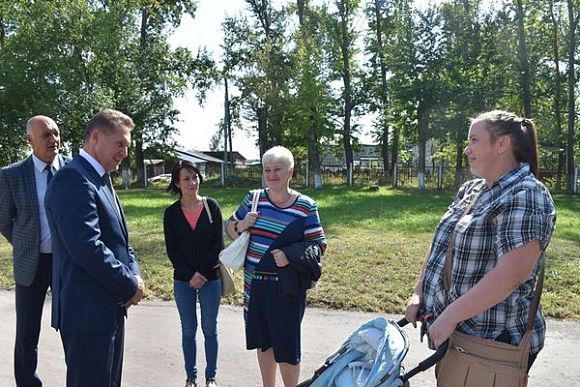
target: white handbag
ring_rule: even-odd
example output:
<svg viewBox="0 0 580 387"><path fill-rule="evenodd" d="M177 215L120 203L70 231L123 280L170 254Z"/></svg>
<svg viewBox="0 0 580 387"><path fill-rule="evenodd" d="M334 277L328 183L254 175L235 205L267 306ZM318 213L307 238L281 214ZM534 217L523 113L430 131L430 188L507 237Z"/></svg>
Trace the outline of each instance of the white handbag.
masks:
<svg viewBox="0 0 580 387"><path fill-rule="evenodd" d="M233 274L231 269L227 268L219 262L214 268L220 269L219 270L220 279L222 287L221 292L222 297L235 293L235 285L232 274ZM210 224L213 224L213 218L207 202L207 198L203 196L202 200L209 219Z"/></svg>
<svg viewBox="0 0 580 387"><path fill-rule="evenodd" d="M219 259L224 266L234 269L239 269L243 267L247 250L250 240L250 232L246 230L226 248L220 252ZM255 212L257 209L260 193L260 189L253 192L253 197L251 209L251 212Z"/></svg>

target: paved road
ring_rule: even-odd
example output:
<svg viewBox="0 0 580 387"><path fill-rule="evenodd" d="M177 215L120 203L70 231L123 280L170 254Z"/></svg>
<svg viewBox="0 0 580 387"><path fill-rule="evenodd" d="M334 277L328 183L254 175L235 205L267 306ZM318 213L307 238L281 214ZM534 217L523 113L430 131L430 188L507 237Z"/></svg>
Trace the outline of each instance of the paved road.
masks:
<svg viewBox="0 0 580 387"><path fill-rule="evenodd" d="M159 387L182 386L185 378L182 363L178 314L173 302L146 301L130 309L127 322L125 360L123 386L130 387ZM548 334L545 348L532 369L529 387L557 386L580 386L580 324L549 320L548 325ZM310 377L315 369L341 344L357 326L378 315L369 313L333 311L310 308L306 313L303 325L303 346L302 379ZM261 386L255 352L245 350L244 344L242 310L238 307L222 306L219 317L220 350L218 364L218 382L220 386L243 387ZM49 327L49 299L45 308L40 348L39 371L47 387L60 387L65 385L65 362L59 335ZM14 386L12 356L14 336L14 294L0 290L0 387ZM413 367L430 353L423 344L419 343L417 331L408 326L407 331L410 338L410 351L405 360L408 367ZM434 374L429 370L412 378L412 386L435 387ZM203 351L199 351L199 364L204 365ZM398 316L384 316L388 318L398 318Z"/></svg>

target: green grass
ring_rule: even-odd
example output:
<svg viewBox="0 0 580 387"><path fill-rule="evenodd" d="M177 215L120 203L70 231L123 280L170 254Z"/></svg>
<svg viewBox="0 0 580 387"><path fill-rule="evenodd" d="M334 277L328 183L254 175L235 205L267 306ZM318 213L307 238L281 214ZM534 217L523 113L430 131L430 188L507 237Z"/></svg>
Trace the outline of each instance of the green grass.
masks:
<svg viewBox="0 0 580 387"><path fill-rule="evenodd" d="M309 304L328 308L396 313L402 313L408 295L419 271L432 236L432 232L438 220L452 200L454 193L429 192L421 195L414 191L394 190L381 187L379 191L374 192L360 188L331 187L320 191L302 190L317 200L323 225L327 234L328 246L323 265L323 277L309 295ZM547 253L548 257L543 298L543 305L546 315L557 318L580 319L580 284L577 274L580 264L580 198L557 194L555 198L558 211L557 228ZM165 253L162 228L163 209L175 199L158 189L118 191L128 216L131 242L137 253L147 286L147 298L172 299L172 269ZM248 188L218 188L204 187L202 194L218 199L225 219L234 211ZM12 289L11 262L11 247L0 237L0 287ZM241 294L239 285L237 294L228 297L224 303L240 304ZM235 274L236 283L241 286L241 272Z"/></svg>

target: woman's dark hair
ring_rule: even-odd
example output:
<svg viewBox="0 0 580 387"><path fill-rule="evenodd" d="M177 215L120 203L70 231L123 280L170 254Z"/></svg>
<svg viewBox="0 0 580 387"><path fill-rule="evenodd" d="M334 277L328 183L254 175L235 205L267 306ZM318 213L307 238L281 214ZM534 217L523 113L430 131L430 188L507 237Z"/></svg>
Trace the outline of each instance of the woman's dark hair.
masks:
<svg viewBox="0 0 580 387"><path fill-rule="evenodd" d="M514 156L518 162L522 162L529 163L531 172L537 177L538 175L538 149L536 127L531 119L520 117L513 113L499 110L495 110L489 112L483 113L475 117L474 121L484 121L486 124L486 130L490 133L492 142L495 142L500 136L509 135L512 139Z"/></svg>
<svg viewBox="0 0 580 387"><path fill-rule="evenodd" d="M179 183L180 175L181 170L185 168L198 176L200 184L203 182L203 178L201 174L199 169L191 162L186 160L179 160L172 168L171 176L171 180L167 188L166 187L166 192L181 196L182 194L177 184Z"/></svg>

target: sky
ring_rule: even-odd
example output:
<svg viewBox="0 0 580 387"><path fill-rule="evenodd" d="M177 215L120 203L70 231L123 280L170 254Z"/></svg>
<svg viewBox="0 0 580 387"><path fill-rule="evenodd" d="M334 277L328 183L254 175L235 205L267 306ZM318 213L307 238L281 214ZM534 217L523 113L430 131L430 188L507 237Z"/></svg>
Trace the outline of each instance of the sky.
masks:
<svg viewBox="0 0 580 387"><path fill-rule="evenodd" d="M214 61L218 62L221 55L221 50L219 46L223 39L221 28L221 23L226 16L236 16L245 6L245 0L199 0L194 20L189 16L184 17L179 27L169 39L171 46L178 46L187 47L195 54L199 47L205 47L210 51ZM183 98L177 98L174 105L180 112L180 121L176 125L181 132L177 140L179 145L184 149L209 150L210 139L217 130L217 126L223 115L223 89L222 85L217 85L207 96L203 106L199 106L192 91L188 91ZM255 159L259 157L259 152L255 143L255 138L251 138L246 132L234 136L233 142L234 150L239 152L247 159Z"/></svg>

